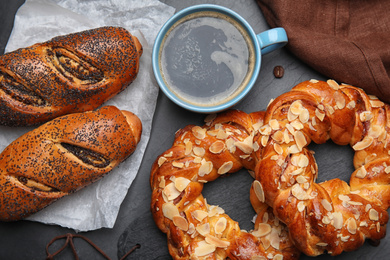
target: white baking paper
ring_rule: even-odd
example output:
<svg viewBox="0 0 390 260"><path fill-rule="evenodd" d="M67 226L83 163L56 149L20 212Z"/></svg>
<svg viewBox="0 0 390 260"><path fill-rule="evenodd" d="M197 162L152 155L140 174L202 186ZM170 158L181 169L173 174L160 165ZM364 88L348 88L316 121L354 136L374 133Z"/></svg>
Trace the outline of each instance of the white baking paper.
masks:
<svg viewBox="0 0 390 260"><path fill-rule="evenodd" d="M131 111L139 116L143 124L143 132L141 141L133 155L102 179L95 183L75 193L61 199L37 213L29 217L28 220L64 226L79 231L88 231L105 227L110 228L114 226L120 206L129 188L137 173L150 136L151 128L158 92L158 86L154 79L151 62L151 52L155 37L161 27L174 13L175 9L156 0L83 0L26 0L25 4L20 7L15 17L14 27L6 48L6 52L48 40L56 36L103 26L122 26L138 37L143 45L144 52L141 58L139 73L135 81L125 90L103 105L114 105L123 110ZM33 128L31 127L14 128L6 127L0 127L0 147L1 151L14 140Z"/></svg>

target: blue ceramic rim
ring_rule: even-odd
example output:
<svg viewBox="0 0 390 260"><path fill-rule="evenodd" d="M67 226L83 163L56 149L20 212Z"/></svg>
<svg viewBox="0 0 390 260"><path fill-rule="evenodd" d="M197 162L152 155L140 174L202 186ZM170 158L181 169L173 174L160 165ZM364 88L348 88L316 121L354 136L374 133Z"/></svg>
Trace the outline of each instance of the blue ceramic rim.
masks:
<svg viewBox="0 0 390 260"><path fill-rule="evenodd" d="M261 62L261 49L256 34L246 20L233 10L222 6L210 4L199 4L201 5L196 5L185 8L173 15L162 27L156 37L152 53L152 65L154 74L160 88L169 99L178 105L190 111L201 113L216 113L227 109L233 106L242 100L252 88L257 79L260 70ZM199 11L216 11L230 16L240 23L250 36L254 47L255 63L252 76L244 89L233 98L224 103L213 106L200 106L188 103L179 98L172 92L169 89L166 85L161 75L159 67L159 54L161 45L164 38L169 29L179 20L188 15Z"/></svg>

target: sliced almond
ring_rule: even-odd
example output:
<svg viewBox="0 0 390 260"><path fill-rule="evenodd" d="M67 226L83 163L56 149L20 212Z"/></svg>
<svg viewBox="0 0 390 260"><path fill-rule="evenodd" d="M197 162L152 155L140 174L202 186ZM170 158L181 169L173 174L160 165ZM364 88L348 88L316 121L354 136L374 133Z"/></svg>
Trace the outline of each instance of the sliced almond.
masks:
<svg viewBox="0 0 390 260"><path fill-rule="evenodd" d="M384 105L384 103L382 101L378 100L370 100L370 103L372 107L376 108L383 107Z"/></svg>
<svg viewBox="0 0 390 260"><path fill-rule="evenodd" d="M163 192L168 200L170 201L175 199L179 196L181 192L180 191L176 189L174 182L170 183L164 188Z"/></svg>
<svg viewBox="0 0 390 260"><path fill-rule="evenodd" d="M350 101L346 106L347 108L351 110L355 108L356 106L356 102L354 101Z"/></svg>
<svg viewBox="0 0 390 260"><path fill-rule="evenodd" d="M173 167L179 168L183 168L184 167L184 163L175 161L173 161L172 164Z"/></svg>
<svg viewBox="0 0 390 260"><path fill-rule="evenodd" d="M357 224L355 219L353 218L349 218L347 221L347 231L348 229L349 233L354 234L356 234L357 228Z"/></svg>
<svg viewBox="0 0 390 260"><path fill-rule="evenodd" d="M228 136L227 132L222 129L220 129L217 134L216 137L218 139L223 140L227 139L229 135Z"/></svg>
<svg viewBox="0 0 390 260"><path fill-rule="evenodd" d="M302 211L306 208L305 207L304 201L300 201L299 203L298 201L297 208L299 212L304 212Z"/></svg>
<svg viewBox="0 0 390 260"><path fill-rule="evenodd" d="M323 121L325 117L325 113L321 111L318 109L316 109L315 112L316 117L322 122Z"/></svg>
<svg viewBox="0 0 390 260"><path fill-rule="evenodd" d="M202 177L209 174L212 170L213 169L213 165L211 161L208 161L202 160L201 165L198 171L198 175L201 177Z"/></svg>
<svg viewBox="0 0 390 260"><path fill-rule="evenodd" d="M215 233L218 234L222 234L225 230L227 226L227 219L224 217L220 217L222 218L219 218L214 227Z"/></svg>
<svg viewBox="0 0 390 260"><path fill-rule="evenodd" d="M205 154L205 149L201 147L196 147L198 146L194 147L193 148L193 152L196 156L203 157Z"/></svg>
<svg viewBox="0 0 390 260"><path fill-rule="evenodd" d="M201 224L197 226L196 227L196 231L203 236L205 236L210 233L210 224L208 223L203 223L205 224Z"/></svg>
<svg viewBox="0 0 390 260"><path fill-rule="evenodd" d="M327 84L334 90L339 90L340 86L339 85L335 80L331 79L329 79L328 81L327 79Z"/></svg>
<svg viewBox="0 0 390 260"><path fill-rule="evenodd" d="M248 154L252 153L253 149L253 135L251 135L249 136L241 142L240 141L236 142L235 141L235 146L241 150L243 152L247 154Z"/></svg>
<svg viewBox="0 0 390 260"><path fill-rule="evenodd" d="M263 188L261 183L257 180L255 180L252 185L253 185L253 188L256 196L260 202L264 202L265 201L265 197Z"/></svg>
<svg viewBox="0 0 390 260"><path fill-rule="evenodd" d="M280 128L280 126L278 120L274 119L270 119L272 120L269 120L269 126L270 126L272 130L279 130Z"/></svg>
<svg viewBox="0 0 390 260"><path fill-rule="evenodd" d="M165 157L159 157L158 162L158 166L161 167L161 165L167 161L167 158Z"/></svg>
<svg viewBox="0 0 390 260"><path fill-rule="evenodd" d="M368 147L372 144L374 139L370 136L366 136L362 141L358 142L355 145L354 144L352 148L356 151L362 150Z"/></svg>
<svg viewBox="0 0 390 260"><path fill-rule="evenodd" d="M361 122L365 122L370 120L374 117L373 116L372 112L368 111L364 111L360 113L359 117L361 121Z"/></svg>
<svg viewBox="0 0 390 260"><path fill-rule="evenodd" d="M185 145L185 155L189 155L191 153L193 144L192 143L191 141L187 140L188 141L184 141Z"/></svg>
<svg viewBox="0 0 390 260"><path fill-rule="evenodd" d="M345 99L342 93L338 92L335 92L334 94L334 98L336 105L337 108L339 109L343 109L345 107L346 103Z"/></svg>
<svg viewBox="0 0 390 260"><path fill-rule="evenodd" d="M278 143L274 143L274 149L277 154L281 155L283 153L283 149Z"/></svg>
<svg viewBox="0 0 390 260"><path fill-rule="evenodd" d="M217 173L223 175L221 174L225 174L227 173L231 170L233 166L233 162L231 161L227 161L229 162L225 162L218 170Z"/></svg>
<svg viewBox="0 0 390 260"><path fill-rule="evenodd" d="M257 228L257 229L252 232L253 235L257 237L262 237L267 235L271 233L272 229L270 225L266 223L260 223Z"/></svg>
<svg viewBox="0 0 390 260"><path fill-rule="evenodd" d="M178 208L171 202L167 202L169 203L164 203L162 206L162 211L164 216L169 219L172 220L174 216L180 215L179 214Z"/></svg>
<svg viewBox="0 0 390 260"><path fill-rule="evenodd" d="M216 154L220 154L225 148L226 147L224 142L219 140L210 145L209 150L211 153Z"/></svg>
<svg viewBox="0 0 390 260"><path fill-rule="evenodd" d="M216 246L208 243L205 241L200 241L195 249L195 255L199 257L205 256L210 254L214 252L216 250Z"/></svg>
<svg viewBox="0 0 390 260"><path fill-rule="evenodd" d="M284 142L284 135L282 131L277 131L272 135L272 139L276 141L276 142L280 144Z"/></svg>
<svg viewBox="0 0 390 260"><path fill-rule="evenodd" d="M357 171L355 176L358 178L361 178L362 179L366 177L367 173L366 169L365 169L364 165L360 167Z"/></svg>
<svg viewBox="0 0 390 260"><path fill-rule="evenodd" d="M182 230L184 231L188 231L189 225L187 220L183 217L179 215L174 215L176 216L173 216L172 220L175 226L176 226Z"/></svg>
<svg viewBox="0 0 390 260"><path fill-rule="evenodd" d="M209 234L208 233L205 237L205 241L210 244L215 245L217 247L221 248L225 248L229 246L231 242L223 240Z"/></svg>
<svg viewBox="0 0 390 260"><path fill-rule="evenodd" d="M300 150L298 151L302 151L303 147L305 147L307 143L305 136L302 131L296 131L294 137L294 138L296 142L297 148Z"/></svg>
<svg viewBox="0 0 390 260"><path fill-rule="evenodd" d="M207 212L203 210L196 210L192 212L191 213L191 214L194 218L200 222L204 220L203 219L207 217L208 216L208 212Z"/></svg>
<svg viewBox="0 0 390 260"><path fill-rule="evenodd" d="M198 126L194 126L192 129L192 132L195 137L199 139L204 139L206 136L206 129L203 128Z"/></svg>
<svg viewBox="0 0 390 260"><path fill-rule="evenodd" d="M341 212L332 212L333 220L333 226L337 229L341 229L343 225L343 217Z"/></svg>
<svg viewBox="0 0 390 260"><path fill-rule="evenodd" d="M379 215L378 211L375 211L377 210L371 208L369 211L369 216L370 220L374 221L378 221L379 219Z"/></svg>
<svg viewBox="0 0 390 260"><path fill-rule="evenodd" d="M188 185L191 181L189 179L182 177L177 177L174 182L175 186L176 189L180 192L182 192Z"/></svg>
<svg viewBox="0 0 390 260"><path fill-rule="evenodd" d="M272 130L272 129L268 123L267 125L263 125L259 130L259 132L263 135L270 135L270 134Z"/></svg>
<svg viewBox="0 0 390 260"><path fill-rule="evenodd" d="M309 196L299 184L295 184L295 186L294 184L291 190L292 191L292 195L298 199L299 200L306 200L310 198Z"/></svg>
<svg viewBox="0 0 390 260"><path fill-rule="evenodd" d="M289 109L293 115L299 116L299 115L301 112L303 108L302 103L300 100L298 100L294 101L290 106Z"/></svg>
<svg viewBox="0 0 390 260"><path fill-rule="evenodd" d="M304 124L308 122L310 118L310 116L309 111L305 108L303 108L299 115L299 118L300 122Z"/></svg>
<svg viewBox="0 0 390 260"><path fill-rule="evenodd" d="M329 211L329 212L333 210L333 208L331 204L328 200L324 199L322 199L321 202L322 206L328 211Z"/></svg>

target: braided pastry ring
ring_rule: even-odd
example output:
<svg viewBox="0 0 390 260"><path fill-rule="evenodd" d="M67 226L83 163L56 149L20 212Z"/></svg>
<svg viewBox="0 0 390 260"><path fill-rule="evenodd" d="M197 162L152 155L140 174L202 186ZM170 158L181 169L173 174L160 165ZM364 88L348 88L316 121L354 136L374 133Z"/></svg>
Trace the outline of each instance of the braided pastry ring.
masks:
<svg viewBox="0 0 390 260"><path fill-rule="evenodd" d="M389 140L387 133L388 106L374 97L368 96L360 89L346 85L338 85L333 79L326 82L311 80L300 84L271 102L266 111L247 114L240 111L227 111L208 121L204 127L188 126L177 132L173 146L159 157L152 166L151 177L152 197L151 208L155 222L162 231L167 234L170 254L176 259L297 259L300 255L298 249L308 255L314 256L326 252L334 255L359 248L366 238L375 240L384 238L388 219L387 209L390 199L389 178L390 166L387 144ZM207 204L201 193L204 182L212 181L222 174L238 171L241 167L255 171L253 184L250 193L250 199L257 216L254 230L249 232L240 230L237 223L228 217L221 208ZM351 177L350 186L338 178L319 184L315 183L318 172L314 157L307 147L310 142L323 143L330 139L341 145L350 144L356 151L354 159L355 171Z"/></svg>

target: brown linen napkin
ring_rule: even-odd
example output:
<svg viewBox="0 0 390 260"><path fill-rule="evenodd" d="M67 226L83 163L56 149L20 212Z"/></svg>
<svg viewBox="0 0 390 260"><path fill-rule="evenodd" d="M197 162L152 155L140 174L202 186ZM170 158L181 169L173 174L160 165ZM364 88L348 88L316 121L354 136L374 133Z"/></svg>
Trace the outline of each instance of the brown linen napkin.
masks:
<svg viewBox="0 0 390 260"><path fill-rule="evenodd" d="M364 89L367 93L375 95L384 101L390 103L390 1L386 0L298 0L291 1L286 0L256 0L262 11L266 20L271 27L284 27L290 40L286 47L300 59L325 76L334 79L339 82L353 85Z"/></svg>

